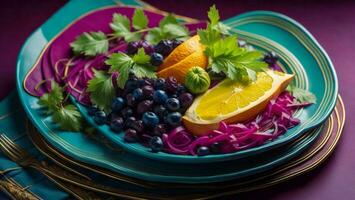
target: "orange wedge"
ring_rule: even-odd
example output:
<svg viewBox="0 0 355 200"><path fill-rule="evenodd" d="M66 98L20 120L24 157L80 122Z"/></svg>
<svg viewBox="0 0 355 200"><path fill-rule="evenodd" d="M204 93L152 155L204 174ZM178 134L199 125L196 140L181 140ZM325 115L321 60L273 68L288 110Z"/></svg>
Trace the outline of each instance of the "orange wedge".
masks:
<svg viewBox="0 0 355 200"><path fill-rule="evenodd" d="M276 98L287 86L291 81L294 75L286 74L269 70L265 72L259 72L255 81L247 85L246 85L226 79L197 98L187 111L183 117L184 126L193 134L199 136L206 134L210 131L218 128L219 122L223 121L227 123L233 123L246 121L254 117L259 113L264 110L270 100Z"/></svg>
<svg viewBox="0 0 355 200"><path fill-rule="evenodd" d="M203 45L199 42L200 38L198 35L195 35L184 42L175 48L165 59L162 64L162 65L159 66L158 71L162 70L166 68L174 65L182 60L196 51L203 51L204 49Z"/></svg>
<svg viewBox="0 0 355 200"><path fill-rule="evenodd" d="M158 77L166 78L170 76L172 76L176 78L179 83L184 83L185 76L189 69L196 66L199 66L205 69L208 63L208 59L204 54L203 50L199 50L194 52L182 60L173 65L162 70L157 72Z"/></svg>

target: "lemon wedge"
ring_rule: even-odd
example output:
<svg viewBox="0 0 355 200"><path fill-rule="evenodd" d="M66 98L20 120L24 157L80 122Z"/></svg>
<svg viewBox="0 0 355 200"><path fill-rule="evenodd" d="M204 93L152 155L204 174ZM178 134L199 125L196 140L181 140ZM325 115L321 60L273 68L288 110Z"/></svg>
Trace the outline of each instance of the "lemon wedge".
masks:
<svg viewBox="0 0 355 200"><path fill-rule="evenodd" d="M183 117L184 126L192 133L199 136L202 135L207 134L210 130L217 129L220 121L223 121L227 123L232 123L245 121L254 117L259 113L264 110L270 100L276 98L287 86L291 81L294 75L287 74L271 70L266 70L268 71L258 73L255 81L246 85L227 79L224 80L214 87L210 89L205 93L195 99L194 103L188 109Z"/></svg>

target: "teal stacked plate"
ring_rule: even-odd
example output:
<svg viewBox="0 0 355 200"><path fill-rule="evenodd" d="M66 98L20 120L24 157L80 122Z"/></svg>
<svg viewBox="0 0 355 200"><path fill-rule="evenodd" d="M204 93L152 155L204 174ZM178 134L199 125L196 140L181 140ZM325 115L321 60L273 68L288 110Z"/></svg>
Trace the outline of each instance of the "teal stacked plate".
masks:
<svg viewBox="0 0 355 200"><path fill-rule="evenodd" d="M223 181L247 176L267 170L286 162L306 149L315 139L320 132L321 128L311 129L319 126L329 115L335 106L337 91L337 80L335 72L327 55L316 41L302 26L285 16L270 12L260 11L243 14L226 21L240 37L261 49L272 50L278 53L281 58L281 63L287 71L297 73L293 84L309 90L315 94L318 100L317 104L311 106L298 112L297 117L301 119L301 124L277 139L264 145L247 150L229 154L219 155L212 155L204 157L180 156L163 153L152 153L146 148L137 144L124 144L121 136L111 134L105 126L97 127L112 143L124 150L124 154L117 154L106 147L89 139L82 133L60 131L48 116L44 116L42 111L38 104L38 98L30 95L23 89L23 82L27 74L42 55L41 53L58 33L75 19L92 10L106 6L113 5L114 2L109 0L97 1L71 1L67 4L29 37L22 49L19 56L17 66L17 85L20 98L27 114L33 123L48 142L65 154L74 159L94 165L100 166L118 173L150 181L193 183L201 183ZM303 138L292 147L281 151L276 148L301 137ZM86 119L90 122L83 107L77 103ZM264 156L252 156L257 153ZM153 161L158 159L162 162ZM310 133L303 136L305 132ZM211 162L207 165L203 163ZM178 162L173 164L169 162Z"/></svg>

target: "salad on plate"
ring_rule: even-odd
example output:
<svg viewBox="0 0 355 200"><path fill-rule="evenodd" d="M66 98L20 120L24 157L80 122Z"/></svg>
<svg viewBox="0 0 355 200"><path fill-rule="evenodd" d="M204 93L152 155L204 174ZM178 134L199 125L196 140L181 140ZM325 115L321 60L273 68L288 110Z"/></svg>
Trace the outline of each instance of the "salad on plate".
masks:
<svg viewBox="0 0 355 200"><path fill-rule="evenodd" d="M150 148L152 152L164 152L173 154L205 156L211 154L224 154L252 148L276 139L291 128L301 123L294 115L298 109L315 103L315 96L309 92L295 87L290 84L295 75L285 73L278 63L278 55L274 52L262 52L236 36L229 27L221 22L218 10L213 5L208 12L208 21L206 26L192 32L171 13L161 19L158 26L149 26L149 19L142 9L137 8L131 19L122 14L115 13L109 25L111 32L107 33L100 31L84 32L70 43L71 56L58 60L54 66L57 79L42 80L38 85L46 84L49 90L40 97L39 104L45 107L52 118L63 130L78 131L91 131L76 106L71 103L69 97L71 95L82 104L87 105L87 111L97 125L109 126L112 134L124 134L123 140L128 143L139 143Z"/></svg>

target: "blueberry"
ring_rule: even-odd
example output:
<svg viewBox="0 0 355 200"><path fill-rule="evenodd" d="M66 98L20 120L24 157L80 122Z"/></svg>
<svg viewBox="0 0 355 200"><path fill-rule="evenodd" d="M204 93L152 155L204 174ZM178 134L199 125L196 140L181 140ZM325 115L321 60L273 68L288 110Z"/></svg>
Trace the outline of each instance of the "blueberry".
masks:
<svg viewBox="0 0 355 200"><path fill-rule="evenodd" d="M266 54L265 55L263 60L267 63L269 64L273 64L276 63L279 57L278 56L275 52L272 51Z"/></svg>
<svg viewBox="0 0 355 200"><path fill-rule="evenodd" d="M113 129L113 131L118 133L121 132L124 126L124 122L122 118L121 117L117 117L111 120L111 122L110 127L112 131Z"/></svg>
<svg viewBox="0 0 355 200"><path fill-rule="evenodd" d="M197 150L197 155L200 156L204 156L209 154L210 152L209 148L205 146L200 146Z"/></svg>
<svg viewBox="0 0 355 200"><path fill-rule="evenodd" d="M180 103L178 99L176 98L169 98L166 102L165 104L168 110L169 109L171 111L177 111L180 107Z"/></svg>
<svg viewBox="0 0 355 200"><path fill-rule="evenodd" d="M128 80L125 85L124 89L126 93L132 92L133 90L139 87L139 85L137 81L135 80Z"/></svg>
<svg viewBox="0 0 355 200"><path fill-rule="evenodd" d="M144 85L147 86L153 86L154 84L154 79L146 78L144 80Z"/></svg>
<svg viewBox="0 0 355 200"><path fill-rule="evenodd" d="M153 153L154 152L158 152L162 150L163 146L163 142L161 138L157 136L155 136L151 138L149 142L150 147Z"/></svg>
<svg viewBox="0 0 355 200"><path fill-rule="evenodd" d="M166 56L171 52L173 48L173 44L171 40L162 40L154 47L154 51L157 53L160 53L161 55Z"/></svg>
<svg viewBox="0 0 355 200"><path fill-rule="evenodd" d="M118 112L122 110L125 104L125 102L123 98L121 97L116 97L113 101L112 106L111 104L111 108L113 112Z"/></svg>
<svg viewBox="0 0 355 200"><path fill-rule="evenodd" d="M177 91L179 83L178 85L178 83L175 77L169 76L171 77L168 77L165 81L166 84L165 85L166 92L167 91L170 93L175 93Z"/></svg>
<svg viewBox="0 0 355 200"><path fill-rule="evenodd" d="M155 113L151 112L145 112L143 115L142 119L145 125L147 125L149 127L154 127L159 123L159 119L157 115Z"/></svg>
<svg viewBox="0 0 355 200"><path fill-rule="evenodd" d="M211 153L216 153L214 154L220 153L221 144L217 142L214 143L210 145L210 149Z"/></svg>
<svg viewBox="0 0 355 200"><path fill-rule="evenodd" d="M160 66L163 62L163 56L161 54L157 53L153 53L150 58L150 63L154 66Z"/></svg>
<svg viewBox="0 0 355 200"><path fill-rule="evenodd" d="M178 98L178 95L177 94L173 94L169 97L174 98Z"/></svg>
<svg viewBox="0 0 355 200"><path fill-rule="evenodd" d="M133 128L133 124L136 120L136 118L132 116L128 118L127 118L124 123L124 126L127 130L129 128Z"/></svg>
<svg viewBox="0 0 355 200"><path fill-rule="evenodd" d="M136 98L132 95L134 94L129 93L131 94L127 94L126 99L127 105L132 106L130 107L134 107L137 102Z"/></svg>
<svg viewBox="0 0 355 200"><path fill-rule="evenodd" d="M130 54L132 55L136 53L137 53L139 46L139 42L137 41L132 41L134 42L129 42L127 46L126 52L128 53L126 54Z"/></svg>
<svg viewBox="0 0 355 200"><path fill-rule="evenodd" d="M137 114L142 114L152 109L153 103L153 101L151 100L145 100L141 102L137 105L137 106L136 110Z"/></svg>
<svg viewBox="0 0 355 200"><path fill-rule="evenodd" d="M186 92L186 87L180 84L179 84L177 88L177 92L178 94L182 94Z"/></svg>
<svg viewBox="0 0 355 200"><path fill-rule="evenodd" d="M144 130L144 125L142 120L138 120L134 121L131 125L131 129L132 128L138 132L136 133L142 133Z"/></svg>
<svg viewBox="0 0 355 200"><path fill-rule="evenodd" d="M175 127L180 125L181 123L181 117L182 117L180 113L178 112L174 112L167 114L166 119L167 123L172 126Z"/></svg>
<svg viewBox="0 0 355 200"><path fill-rule="evenodd" d="M163 136L161 135L167 133L168 129L167 125L165 124L158 124L158 125L154 127L153 134L156 136Z"/></svg>
<svg viewBox="0 0 355 200"><path fill-rule="evenodd" d="M186 109L190 106L192 105L194 99L192 94L188 93L184 93L180 95L179 99L182 107Z"/></svg>
<svg viewBox="0 0 355 200"><path fill-rule="evenodd" d="M157 79L156 79L154 84L154 88L157 90L161 90L164 89L165 85L165 79L161 78Z"/></svg>
<svg viewBox="0 0 355 200"><path fill-rule="evenodd" d="M135 100L140 100L143 96L143 90L140 88L135 88L137 89L133 90L132 95L133 96Z"/></svg>
<svg viewBox="0 0 355 200"><path fill-rule="evenodd" d="M132 129L127 129L125 132L124 138L125 142L132 143L137 142L139 138L136 130Z"/></svg>
<svg viewBox="0 0 355 200"><path fill-rule="evenodd" d="M180 40L173 39L172 41L173 45L173 49L174 49L182 43L182 41Z"/></svg>
<svg viewBox="0 0 355 200"><path fill-rule="evenodd" d="M152 98L154 93L154 89L153 87L149 85L146 85L142 87L143 98L144 97L146 99Z"/></svg>
<svg viewBox="0 0 355 200"><path fill-rule="evenodd" d="M95 105L91 105L93 106L88 107L88 113L90 116L94 116L97 111L99 111L98 107Z"/></svg>
<svg viewBox="0 0 355 200"><path fill-rule="evenodd" d="M153 98L154 102L158 103L159 104L165 104L166 100L167 102L168 96L165 92L166 91L160 90L156 90L153 95Z"/></svg>
<svg viewBox="0 0 355 200"><path fill-rule="evenodd" d="M126 51L128 55L129 54L132 55L137 53L139 48L143 48L146 54L151 54L154 50L152 46L146 41L142 40L144 41L136 41L130 42L128 43Z"/></svg>
<svg viewBox="0 0 355 200"><path fill-rule="evenodd" d="M121 111L121 113L123 118L126 119L133 115L133 110L131 108L127 107L125 108Z"/></svg>
<svg viewBox="0 0 355 200"><path fill-rule="evenodd" d="M106 123L107 121L107 116L105 112L104 111L100 111L100 110L96 112L94 116L94 120L97 124L101 125Z"/></svg>
<svg viewBox="0 0 355 200"><path fill-rule="evenodd" d="M159 105L155 106L153 110L156 115L161 119L164 119L164 113L166 112L166 108L162 105Z"/></svg>

